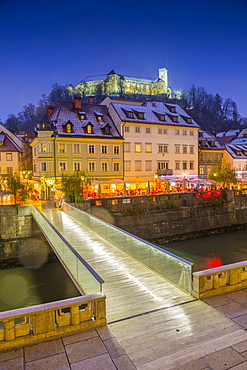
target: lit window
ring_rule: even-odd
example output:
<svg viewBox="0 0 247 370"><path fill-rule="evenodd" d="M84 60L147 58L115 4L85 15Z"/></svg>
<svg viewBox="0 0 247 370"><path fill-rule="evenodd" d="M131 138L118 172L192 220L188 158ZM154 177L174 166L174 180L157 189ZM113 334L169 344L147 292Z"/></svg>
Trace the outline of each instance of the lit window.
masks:
<svg viewBox="0 0 247 370"><path fill-rule="evenodd" d="M151 171L152 169L152 161L145 161L145 170L147 171Z"/></svg>
<svg viewBox="0 0 247 370"><path fill-rule="evenodd" d="M41 151L42 153L47 151L46 147L46 143L41 143Z"/></svg>
<svg viewBox="0 0 247 370"><path fill-rule="evenodd" d="M141 152L141 148L142 144L140 143L135 143L135 152Z"/></svg>
<svg viewBox="0 0 247 370"><path fill-rule="evenodd" d="M71 133L72 132L72 128L70 123L67 123L66 126L66 131L67 133Z"/></svg>
<svg viewBox="0 0 247 370"><path fill-rule="evenodd" d="M202 175L204 174L204 168L203 167L199 167L199 174Z"/></svg>
<svg viewBox="0 0 247 370"><path fill-rule="evenodd" d="M6 161L12 161L12 153L6 153Z"/></svg>
<svg viewBox="0 0 247 370"><path fill-rule="evenodd" d="M7 167L7 174L12 175L13 171L13 167Z"/></svg>
<svg viewBox="0 0 247 370"><path fill-rule="evenodd" d="M145 146L145 152L148 153L148 152L151 153L152 151L152 144L150 143L146 143Z"/></svg>
<svg viewBox="0 0 247 370"><path fill-rule="evenodd" d="M211 161L211 154L210 152L207 156L207 160L210 161Z"/></svg>
<svg viewBox="0 0 247 370"><path fill-rule="evenodd" d="M65 144L60 143L59 146L59 153L65 153Z"/></svg>

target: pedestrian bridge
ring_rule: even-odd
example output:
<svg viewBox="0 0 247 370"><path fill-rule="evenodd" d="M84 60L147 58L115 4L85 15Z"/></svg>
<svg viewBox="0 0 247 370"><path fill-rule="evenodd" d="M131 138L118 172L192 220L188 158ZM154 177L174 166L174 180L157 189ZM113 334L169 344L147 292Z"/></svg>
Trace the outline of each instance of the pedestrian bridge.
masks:
<svg viewBox="0 0 247 370"><path fill-rule="evenodd" d="M106 296L106 314L108 323L145 313L162 308L180 304L192 300L191 294L192 264L126 232L66 203L62 210L54 208L50 209L33 207L33 214L34 218L46 236L61 261L82 294L88 295L103 292Z"/></svg>

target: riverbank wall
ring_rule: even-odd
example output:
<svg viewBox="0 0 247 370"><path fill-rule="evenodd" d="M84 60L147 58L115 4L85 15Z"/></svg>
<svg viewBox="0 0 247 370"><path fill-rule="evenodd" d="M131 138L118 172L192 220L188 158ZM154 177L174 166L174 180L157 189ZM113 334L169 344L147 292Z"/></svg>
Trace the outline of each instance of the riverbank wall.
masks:
<svg viewBox="0 0 247 370"><path fill-rule="evenodd" d="M106 198L99 200L90 200L84 204L84 209L112 224L143 239L160 244L164 244L168 242L193 238L247 228L247 191L223 190L211 192L200 192L177 193L163 194L152 196L146 196L111 198Z"/></svg>

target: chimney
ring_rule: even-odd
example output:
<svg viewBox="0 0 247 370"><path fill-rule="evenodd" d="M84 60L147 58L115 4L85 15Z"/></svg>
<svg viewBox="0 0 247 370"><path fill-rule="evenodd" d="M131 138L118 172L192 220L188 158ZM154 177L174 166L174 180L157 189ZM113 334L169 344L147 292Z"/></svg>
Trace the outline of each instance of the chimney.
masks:
<svg viewBox="0 0 247 370"><path fill-rule="evenodd" d="M74 108L77 109L82 109L82 105L81 96L79 95L74 95Z"/></svg>
<svg viewBox="0 0 247 370"><path fill-rule="evenodd" d="M46 105L46 112L48 117L50 117L54 111L54 106L50 105Z"/></svg>
<svg viewBox="0 0 247 370"><path fill-rule="evenodd" d="M94 96L89 96L87 97L88 101L88 104L94 104Z"/></svg>

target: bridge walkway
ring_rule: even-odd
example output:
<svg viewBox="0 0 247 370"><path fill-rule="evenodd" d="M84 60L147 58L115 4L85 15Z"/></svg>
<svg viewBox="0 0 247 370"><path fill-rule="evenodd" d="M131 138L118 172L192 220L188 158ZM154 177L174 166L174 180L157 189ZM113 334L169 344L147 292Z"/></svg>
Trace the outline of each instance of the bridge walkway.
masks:
<svg viewBox="0 0 247 370"><path fill-rule="evenodd" d="M194 300L194 298L181 290L133 258L101 238L63 211L58 209L42 209L43 213L52 224L86 261L104 280L103 291L106 296L107 312L107 320L110 322L123 319L166 307L166 308Z"/></svg>

